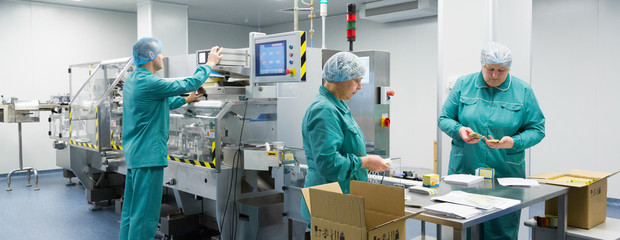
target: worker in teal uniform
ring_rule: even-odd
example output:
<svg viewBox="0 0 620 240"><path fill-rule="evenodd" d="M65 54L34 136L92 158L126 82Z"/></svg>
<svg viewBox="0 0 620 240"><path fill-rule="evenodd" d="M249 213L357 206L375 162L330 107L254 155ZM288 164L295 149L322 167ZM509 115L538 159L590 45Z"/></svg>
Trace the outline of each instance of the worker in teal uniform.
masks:
<svg viewBox="0 0 620 240"><path fill-rule="evenodd" d="M221 57L221 49L217 47L212 48L206 64L197 68L193 76L182 80L168 81L154 74L163 67L162 43L157 39L152 37L145 37L137 41L133 47L133 61L136 66L135 70L125 81L123 88L123 149L127 166L127 170L123 205L121 217L120 239L145 240L151 240L155 237L160 214L163 186L163 170L167 165L167 147L169 124L169 110L194 101L203 94L194 93L204 83L211 73L213 66L218 63ZM178 96L191 91L189 96L185 98Z"/></svg>
<svg viewBox="0 0 620 240"><path fill-rule="evenodd" d="M495 169L495 178L512 177L525 178L525 150L539 143L545 137L545 118L541 110L531 87L525 82L509 73L512 61L512 57L510 49L496 42L490 42L482 49L481 56L482 71L459 77L448 96L438 120L439 128L452 138L451 150L448 174L475 174L475 170L480 167ZM480 236L484 239L517 239L520 219L520 210L494 220L489 221L482 224ZM484 141L473 133L485 136Z"/></svg>
<svg viewBox="0 0 620 240"><path fill-rule="evenodd" d="M340 52L328 59L324 66L322 77L326 81L324 85L320 86L319 93L308 108L303 119L302 128L303 142L308 168L304 186L309 187L334 182L338 182L344 194L350 193L350 180L367 181L368 171L381 172L389 168L381 157L377 155L366 155L366 142L360 128L351 115L349 108L343 100L350 100L356 92L362 88L361 82L366 70L363 64L356 55L346 52ZM310 223L310 216L306 204L302 201L301 215Z"/></svg>

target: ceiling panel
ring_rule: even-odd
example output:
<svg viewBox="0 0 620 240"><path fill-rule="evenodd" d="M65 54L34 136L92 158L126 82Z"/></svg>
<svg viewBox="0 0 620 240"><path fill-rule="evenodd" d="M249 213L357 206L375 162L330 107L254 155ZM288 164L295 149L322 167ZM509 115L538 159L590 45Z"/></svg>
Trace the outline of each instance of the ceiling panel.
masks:
<svg viewBox="0 0 620 240"><path fill-rule="evenodd" d="M205 21L259 27L269 26L275 24L284 23L293 21L293 16L292 12L283 12L284 9L293 9L294 0L168 0L159 2L188 5L189 11L189 18L192 20L201 20ZM72 6L109 10L128 12L136 12L136 5L140 0L83 0L79 1L71 0L37 0L31 2L36 2ZM354 3L358 5L358 9L361 4L375 1L373 0L330 0L328 3L328 16L344 14L346 11L346 3ZM319 4L320 0L315 0L315 17L320 18L319 13ZM299 16L299 20L304 20L308 19L308 12L300 12ZM308 7L302 5L300 1L300 7Z"/></svg>

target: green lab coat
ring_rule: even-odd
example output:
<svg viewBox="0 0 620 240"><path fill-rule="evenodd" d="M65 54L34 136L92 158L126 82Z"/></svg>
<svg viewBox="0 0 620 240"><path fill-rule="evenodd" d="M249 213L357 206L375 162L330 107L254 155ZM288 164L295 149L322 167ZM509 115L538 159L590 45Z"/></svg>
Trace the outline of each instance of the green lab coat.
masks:
<svg viewBox="0 0 620 240"><path fill-rule="evenodd" d="M139 67L126 79L123 88L123 149L127 166L127 171L121 224L120 239L153 239L155 235L160 212L163 182L163 168L168 165L167 161L167 143L169 135L169 110L180 107L185 104L185 100L178 95L197 90L206 81L212 69L206 65L197 68L194 76L183 80L169 81L158 77L145 68Z"/></svg>
<svg viewBox="0 0 620 240"><path fill-rule="evenodd" d="M495 169L495 178L510 177L516 177L525 178L525 154L524 150L540 142L545 135L545 119L531 88L527 83L509 74L504 83L496 87L488 87L482 76L482 71L460 77L455 84L444 105L438 121L439 128L452 138L451 150L448 174L475 174L475 169L482 167ZM515 142L512 149L493 149L488 147L483 140L475 144L466 144L459 135L458 131L462 126L469 127L474 131L485 136L491 135L493 138L500 139L505 136L511 136ZM512 238L516 239L518 231L518 217L508 215L503 219L511 219L509 225L507 220L503 221L499 218L495 226L483 225L485 239L497 237L501 239Z"/></svg>
<svg viewBox="0 0 620 240"><path fill-rule="evenodd" d="M308 168L308 172L305 181L304 188L334 182L338 182L343 193L350 194L350 180L368 181L368 169L361 168L362 164L361 156L366 156L365 140L362 131L351 115L348 106L343 101L339 101L327 88L321 86L318 94L305 113L302 125L303 142ZM302 199L302 215L310 224L310 216L305 203Z"/></svg>

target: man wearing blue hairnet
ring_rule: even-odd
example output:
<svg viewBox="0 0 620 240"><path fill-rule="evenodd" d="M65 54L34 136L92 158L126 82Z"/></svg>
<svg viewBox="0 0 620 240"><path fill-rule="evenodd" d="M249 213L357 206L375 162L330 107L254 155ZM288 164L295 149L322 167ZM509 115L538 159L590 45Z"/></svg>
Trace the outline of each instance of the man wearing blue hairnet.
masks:
<svg viewBox="0 0 620 240"><path fill-rule="evenodd" d="M182 80L170 81L157 77L155 73L163 67L162 43L157 39L152 37L145 37L137 41L133 47L133 59L136 69L125 81L123 88L123 149L127 166L127 170L123 205L121 217L120 239L152 240L155 236L159 220L163 186L163 171L167 164L167 147L169 123L169 110L180 107L186 103L192 102L202 95L194 93L206 80L209 76L213 67L218 63L221 57L221 49L217 47L212 48L206 64L197 68L193 76ZM185 98L178 96L191 91L189 96Z"/></svg>
<svg viewBox="0 0 620 240"><path fill-rule="evenodd" d="M320 87L319 93L308 108L303 119L302 128L303 142L308 168L304 188L334 182L338 182L344 194L350 193L350 180L367 181L368 170L377 172L386 171L388 167L380 156L366 154L365 141L362 131L351 115L348 106L343 100L350 100L356 92L362 88L361 82L366 70L364 66L355 54L343 52L334 55L325 63L322 76L326 83ZM310 216L306 204L302 201L302 215L310 224Z"/></svg>
<svg viewBox="0 0 620 240"><path fill-rule="evenodd" d="M475 170L480 167L495 169L495 178L512 177L525 178L525 171L524 150L533 146L540 142L545 137L545 118L539 106L531 87L525 82L509 74L513 56L508 48L498 43L490 42L482 49L481 58L482 71L463 76L458 79L448 96L438 120L439 128L452 138L451 150L448 174L475 174ZM520 210L490 221L484 222L480 230L482 239L517 239L520 219ZM485 135L484 142L480 141L481 137Z"/></svg>

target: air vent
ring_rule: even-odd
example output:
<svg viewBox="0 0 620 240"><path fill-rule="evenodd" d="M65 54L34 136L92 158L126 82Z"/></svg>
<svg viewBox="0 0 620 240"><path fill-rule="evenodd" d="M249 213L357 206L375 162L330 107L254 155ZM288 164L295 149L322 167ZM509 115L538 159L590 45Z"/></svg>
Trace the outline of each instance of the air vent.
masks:
<svg viewBox="0 0 620 240"><path fill-rule="evenodd" d="M437 16L437 0L419 0L415 1L409 0L384 0L382 1L373 2L362 5L359 15L361 19L363 19L385 23L431 16Z"/></svg>

